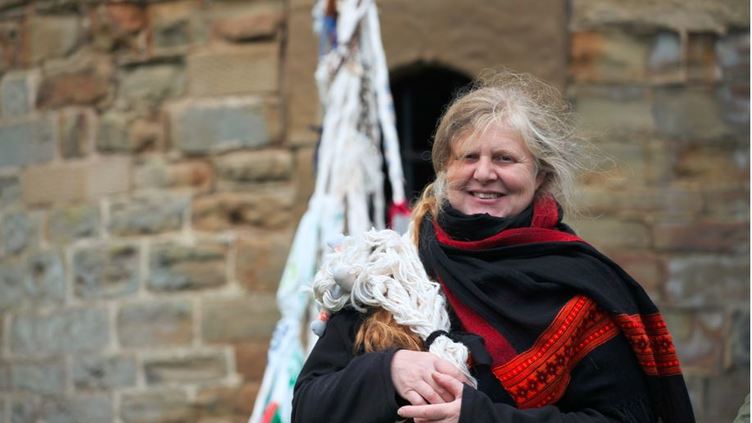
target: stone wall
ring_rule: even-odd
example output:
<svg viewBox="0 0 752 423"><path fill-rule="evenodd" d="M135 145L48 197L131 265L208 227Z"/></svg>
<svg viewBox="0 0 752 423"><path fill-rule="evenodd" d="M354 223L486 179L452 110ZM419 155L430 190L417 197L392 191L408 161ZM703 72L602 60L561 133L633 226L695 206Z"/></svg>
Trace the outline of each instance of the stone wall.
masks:
<svg viewBox="0 0 752 423"><path fill-rule="evenodd" d="M267 342L277 317L274 294L294 228L310 190L318 102L312 78L317 46L310 27L311 0L179 0L123 2L88 0L0 0L0 369L0 421L239 422L247 420L265 366ZM676 339L700 422L729 421L749 387L749 6L744 1L586 0L506 1L494 8L481 1L467 3L458 24L456 2L441 0L385 0L381 2L386 56L394 68L420 61L437 63L473 76L484 67L503 65L535 73L567 90L602 161L584 179L580 197L585 213L573 222L583 236L610 254L645 286L664 311Z"/></svg>

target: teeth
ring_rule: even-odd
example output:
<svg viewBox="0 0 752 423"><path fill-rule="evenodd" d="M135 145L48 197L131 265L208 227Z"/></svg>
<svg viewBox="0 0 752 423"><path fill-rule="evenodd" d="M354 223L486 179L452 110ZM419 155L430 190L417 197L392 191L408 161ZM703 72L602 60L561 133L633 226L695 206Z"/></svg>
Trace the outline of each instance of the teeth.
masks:
<svg viewBox="0 0 752 423"><path fill-rule="evenodd" d="M475 196L481 199L493 199L498 198L502 195L498 193L487 193L475 192L474 195Z"/></svg>

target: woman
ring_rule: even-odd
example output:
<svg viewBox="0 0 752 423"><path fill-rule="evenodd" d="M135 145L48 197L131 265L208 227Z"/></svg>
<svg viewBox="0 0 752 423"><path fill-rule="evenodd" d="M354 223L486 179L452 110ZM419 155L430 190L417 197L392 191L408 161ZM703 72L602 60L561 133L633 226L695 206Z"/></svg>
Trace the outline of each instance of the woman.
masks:
<svg viewBox="0 0 752 423"><path fill-rule="evenodd" d="M417 421L466 422L542 422L553 421L690 422L695 420L671 339L659 312L639 285L613 262L586 243L562 222L562 208L570 209L573 178L581 158L566 118L566 108L555 90L529 76L502 74L486 80L455 101L446 111L437 128L432 155L437 180L427 186L413 213L413 232L425 269L442 287L453 314L454 337L469 346L477 389L471 387L455 367L425 351L424 343L379 310L365 317L349 309L333 315L298 378L293 403L293 422L390 422L401 417Z"/></svg>

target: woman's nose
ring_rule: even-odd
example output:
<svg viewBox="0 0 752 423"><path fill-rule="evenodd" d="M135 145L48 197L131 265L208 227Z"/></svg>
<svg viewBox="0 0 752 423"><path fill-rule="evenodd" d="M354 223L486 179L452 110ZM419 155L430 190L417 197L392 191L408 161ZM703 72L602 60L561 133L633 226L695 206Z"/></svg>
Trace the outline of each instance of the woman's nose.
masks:
<svg viewBox="0 0 752 423"><path fill-rule="evenodd" d="M485 182L492 181L498 178L492 163L490 159L486 157L481 157L476 164L475 171L473 177L477 180L481 182Z"/></svg>

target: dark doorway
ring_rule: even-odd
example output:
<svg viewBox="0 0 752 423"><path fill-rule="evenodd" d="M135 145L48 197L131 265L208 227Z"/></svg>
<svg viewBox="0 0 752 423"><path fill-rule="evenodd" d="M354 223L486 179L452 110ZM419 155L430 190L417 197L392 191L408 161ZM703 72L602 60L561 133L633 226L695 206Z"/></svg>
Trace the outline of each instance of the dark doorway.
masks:
<svg viewBox="0 0 752 423"><path fill-rule="evenodd" d="M470 83L471 79L460 73L437 65L425 64L417 64L392 71L390 83L393 95L403 168L406 181L406 197L411 203L418 198L424 186L432 180L434 176L431 161L431 144L436 125L447 104L454 98L458 91Z"/></svg>

